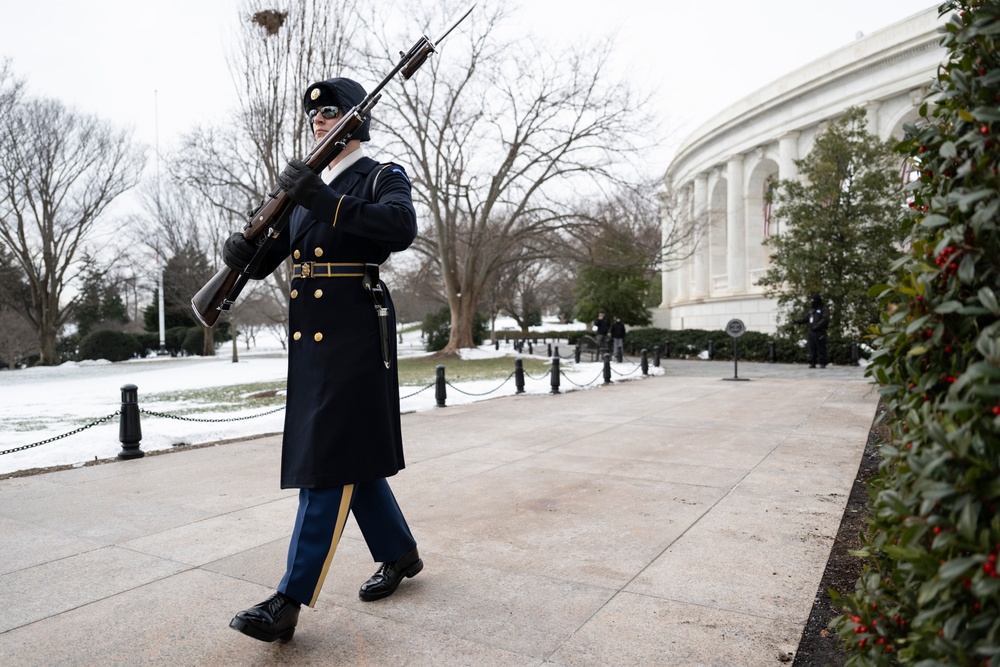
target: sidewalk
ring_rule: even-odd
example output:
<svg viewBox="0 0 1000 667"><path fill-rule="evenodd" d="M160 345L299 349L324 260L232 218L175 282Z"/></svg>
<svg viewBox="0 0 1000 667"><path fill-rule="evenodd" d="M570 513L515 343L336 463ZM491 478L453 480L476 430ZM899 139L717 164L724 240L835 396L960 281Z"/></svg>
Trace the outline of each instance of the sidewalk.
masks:
<svg viewBox="0 0 1000 667"><path fill-rule="evenodd" d="M349 522L316 609L303 608L295 638L289 643L262 644L227 628L233 613L270 595L281 576L296 506L296 492L278 489L279 438L271 437L0 481L0 654L3 665L366 665L515 666L666 665L759 666L789 664L810 611L875 414L877 395L860 368L740 364L738 382L731 363L666 361L666 375L557 395L508 397L402 416L408 468L390 481L419 544L425 570L384 601L361 603L356 590L376 569L354 524Z"/></svg>

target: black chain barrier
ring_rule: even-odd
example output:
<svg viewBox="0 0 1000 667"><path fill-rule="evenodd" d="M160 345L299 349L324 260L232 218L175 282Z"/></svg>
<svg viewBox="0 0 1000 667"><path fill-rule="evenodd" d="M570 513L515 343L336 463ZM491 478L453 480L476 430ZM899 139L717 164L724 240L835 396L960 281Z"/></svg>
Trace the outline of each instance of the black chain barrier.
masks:
<svg viewBox="0 0 1000 667"><path fill-rule="evenodd" d="M272 410L258 414L240 417L211 419L207 418L196 418L174 415L147 410L143 408L139 408L140 413L152 416L167 418L184 421L199 422L226 422L241 421L276 413L285 409L285 405Z"/></svg>
<svg viewBox="0 0 1000 667"><path fill-rule="evenodd" d="M625 376L630 375L634 373L641 368L641 365L637 365L632 370L625 373L620 372L616 369L612 367L611 370L615 373L620 376Z"/></svg>
<svg viewBox="0 0 1000 667"><path fill-rule="evenodd" d="M446 385L465 395L472 396L485 396L494 393L504 386L515 375L513 371L503 382L494 389L489 391L480 393L468 392L463 390L447 381L446 380Z"/></svg>
<svg viewBox="0 0 1000 667"><path fill-rule="evenodd" d="M548 377L550 372L551 371L547 370L537 377L530 374L525 371L524 373L525 377L529 378L533 380L540 380L544 379Z"/></svg>
<svg viewBox="0 0 1000 667"><path fill-rule="evenodd" d="M240 421L251 419L276 413L285 410L285 405L269 411L248 416L227 418L198 418L175 415L139 408L138 412L151 416L193 422L213 422L218 423ZM45 440L1 451L0 456L26 450L65 438L109 421L122 414L120 410L61 435L52 437ZM497 392L515 376L516 371L510 374L494 389L484 392L472 392L466 391L446 380L445 384L460 393L469 396L484 396ZM563 370L558 373L574 386L582 388L596 383L602 376L603 372L589 382L581 384L574 381ZM401 396L400 401L417 395L436 385L431 383L406 396ZM524 372L526 377L536 381L544 379L549 376L550 370L536 377ZM642 366L638 365L626 374L612 369L619 376L632 375Z"/></svg>
<svg viewBox="0 0 1000 667"><path fill-rule="evenodd" d="M582 384L577 383L570 378L565 372L560 371L560 375L566 379L567 381L576 386L582 388L593 384L602 377L603 371L593 380L589 382Z"/></svg>
<svg viewBox="0 0 1000 667"><path fill-rule="evenodd" d="M412 393L405 396L401 396L399 400L404 400L412 397L417 395L426 390L435 386L435 384L431 383L416 391Z"/></svg>
<svg viewBox="0 0 1000 667"><path fill-rule="evenodd" d="M101 424L108 421L121 414L120 410L114 413L102 418L97 419L94 421L74 430L61 435L52 437L42 441L6 450L0 451L0 456L25 450L56 441L83 431L87 429Z"/></svg>

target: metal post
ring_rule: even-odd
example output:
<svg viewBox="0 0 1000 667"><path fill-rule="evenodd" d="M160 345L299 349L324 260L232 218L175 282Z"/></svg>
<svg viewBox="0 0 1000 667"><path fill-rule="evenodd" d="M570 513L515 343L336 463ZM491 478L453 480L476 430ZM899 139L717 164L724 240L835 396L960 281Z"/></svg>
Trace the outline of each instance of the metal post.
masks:
<svg viewBox="0 0 1000 667"><path fill-rule="evenodd" d="M604 352L603 357L604 366L603 364L603 372L604 384L611 384L610 354Z"/></svg>
<svg viewBox="0 0 1000 667"><path fill-rule="evenodd" d="M660 367L660 350L659 346L654 346L654 350L653 361L654 367Z"/></svg>
<svg viewBox="0 0 1000 667"><path fill-rule="evenodd" d="M521 394L526 390L524 389L525 383L524 377L523 362L521 358L515 358L515 380L516 394Z"/></svg>
<svg viewBox="0 0 1000 667"><path fill-rule="evenodd" d="M551 372L551 389L550 393L555 394L560 394L559 387L560 383L559 374L559 359L554 356L551 360L552 367Z"/></svg>
<svg viewBox="0 0 1000 667"><path fill-rule="evenodd" d="M436 401L436 407L442 408L446 406L446 390L445 369L445 365L438 365L436 368L435 395Z"/></svg>
<svg viewBox="0 0 1000 667"><path fill-rule="evenodd" d="M708 342L708 360L713 360L714 358L714 341L710 340Z"/></svg>
<svg viewBox="0 0 1000 667"><path fill-rule="evenodd" d="M547 344L548 356L551 358L553 355L552 349L552 344L550 343Z"/></svg>
<svg viewBox="0 0 1000 667"><path fill-rule="evenodd" d="M670 341L665 341L664 344L664 358L670 358L671 346L671 345Z"/></svg>
<svg viewBox="0 0 1000 667"><path fill-rule="evenodd" d="M641 368L643 376L648 375L648 367L649 369L648 360L648 354L647 349L643 348L641 351Z"/></svg>
<svg viewBox="0 0 1000 667"><path fill-rule="evenodd" d="M859 366L859 346L855 341L851 346L851 366Z"/></svg>
<svg viewBox="0 0 1000 667"><path fill-rule="evenodd" d="M554 356L559 357L560 357L558 344L554 348Z"/></svg>
<svg viewBox="0 0 1000 667"><path fill-rule="evenodd" d="M533 344L530 340L528 343L528 353L529 355L533 355Z"/></svg>
<svg viewBox="0 0 1000 667"><path fill-rule="evenodd" d="M144 457L144 453L140 448L141 433L140 416L137 397L137 385L127 384L121 387L121 402L119 439L122 445L122 449L118 455L118 459L131 459Z"/></svg>
<svg viewBox="0 0 1000 667"><path fill-rule="evenodd" d="M574 353L574 359L576 363L580 363L582 351L580 343L575 346Z"/></svg>
<svg viewBox="0 0 1000 667"><path fill-rule="evenodd" d="M495 350L499 351L499 341L498 339L494 339L494 344Z"/></svg>
<svg viewBox="0 0 1000 667"><path fill-rule="evenodd" d="M769 341L768 346L769 347L768 358L769 363L776 363L776 343L773 341Z"/></svg>

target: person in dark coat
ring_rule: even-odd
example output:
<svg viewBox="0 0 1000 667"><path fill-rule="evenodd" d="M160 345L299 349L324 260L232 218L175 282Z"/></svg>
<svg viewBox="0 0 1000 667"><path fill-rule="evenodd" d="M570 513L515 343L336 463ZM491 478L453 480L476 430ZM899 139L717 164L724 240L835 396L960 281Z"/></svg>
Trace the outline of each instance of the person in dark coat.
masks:
<svg viewBox="0 0 1000 667"><path fill-rule="evenodd" d="M371 601L391 595L404 578L416 575L423 567L415 541L386 480L405 467L400 424L394 308L387 288L377 271L391 253L408 249L418 231L409 180L400 165L380 164L365 154L361 143L370 139L368 118L321 175L313 172L303 161L290 160L278 181L295 205L287 229L277 238L252 278L263 279L291 256L294 262L289 301L290 336L286 410L281 457L280 487L299 489L299 506L289 549L285 575L270 598L234 616L230 626L261 641L289 640L295 631L301 604L314 607L349 512L353 514L375 561L383 563L358 592L362 600ZM363 86L348 78L334 78L309 85L302 101L318 142L334 127L344 113L367 97ZM223 260L234 270L245 270L256 250L237 232L226 241Z"/></svg>
<svg viewBox="0 0 1000 667"><path fill-rule="evenodd" d="M796 324L808 324L807 337L807 360L810 368L815 368L818 361L820 368L825 368L827 363L827 331L830 318L829 311L820 294L814 292L811 296L811 305L809 313L804 317L793 320Z"/></svg>
<svg viewBox="0 0 1000 667"><path fill-rule="evenodd" d="M614 322L610 326L610 333L613 343L613 350L612 355L621 363L623 356L624 341L626 334L626 328L620 316L616 316Z"/></svg>
<svg viewBox="0 0 1000 667"><path fill-rule="evenodd" d="M592 328L595 333L595 338L598 348L602 353L607 351L607 340L610 328L610 322L606 316L606 312L602 309L593 323Z"/></svg>

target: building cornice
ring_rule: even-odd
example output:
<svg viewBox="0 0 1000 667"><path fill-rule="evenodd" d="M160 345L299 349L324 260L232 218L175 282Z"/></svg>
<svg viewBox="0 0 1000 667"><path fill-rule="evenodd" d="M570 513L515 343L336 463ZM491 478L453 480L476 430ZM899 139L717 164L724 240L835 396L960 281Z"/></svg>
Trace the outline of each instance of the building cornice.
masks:
<svg viewBox="0 0 1000 667"><path fill-rule="evenodd" d="M837 116L848 106L878 102L928 85L945 55L939 30L945 19L938 16L936 8L930 8L861 39L790 73L728 107L695 130L682 144L667 170L666 179L682 182L731 156Z"/></svg>

